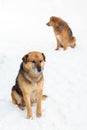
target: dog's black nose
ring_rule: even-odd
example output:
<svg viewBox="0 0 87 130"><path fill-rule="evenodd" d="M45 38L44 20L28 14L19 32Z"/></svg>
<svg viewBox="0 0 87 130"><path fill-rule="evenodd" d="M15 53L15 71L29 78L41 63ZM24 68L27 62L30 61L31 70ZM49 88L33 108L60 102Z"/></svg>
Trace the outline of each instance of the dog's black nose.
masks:
<svg viewBox="0 0 87 130"><path fill-rule="evenodd" d="M41 67L39 65L37 68L38 72L41 72Z"/></svg>

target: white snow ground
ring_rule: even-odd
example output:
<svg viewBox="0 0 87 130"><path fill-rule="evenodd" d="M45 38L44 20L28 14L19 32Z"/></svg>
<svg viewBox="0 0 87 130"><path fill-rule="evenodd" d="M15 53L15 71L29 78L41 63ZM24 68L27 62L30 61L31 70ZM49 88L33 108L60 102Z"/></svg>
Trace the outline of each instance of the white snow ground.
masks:
<svg viewBox="0 0 87 130"><path fill-rule="evenodd" d="M43 0L45 1L37 0L31 0L33 1L25 0L0 0L0 130L23 130L27 129L32 130L87 130L87 71L87 38L86 40L87 34L87 7L86 0L81 0L83 1L77 0ZM28 52L33 50L40 51L44 52L46 56L46 61L44 73L45 80L44 89L44 93L48 95L47 100L43 102L42 107L42 118L37 118L35 114L35 105L33 108L33 120L26 119L26 110L21 111L16 105L12 104L10 95L12 86L14 85L21 61L22 56L24 56ZM47 23L52 15L61 17L68 22L73 32L77 39L77 45L75 49L68 48L65 52L61 48L59 51L55 51L56 45L56 41L53 32L52 28L46 26L46 21Z"/></svg>

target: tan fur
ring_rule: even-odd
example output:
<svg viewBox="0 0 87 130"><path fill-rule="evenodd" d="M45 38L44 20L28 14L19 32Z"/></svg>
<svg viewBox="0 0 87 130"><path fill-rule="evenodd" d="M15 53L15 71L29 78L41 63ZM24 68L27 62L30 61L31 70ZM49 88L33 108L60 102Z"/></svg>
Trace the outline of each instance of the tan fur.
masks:
<svg viewBox="0 0 87 130"><path fill-rule="evenodd" d="M23 62L23 73L21 69L21 72L20 70L18 75L17 78L17 84L21 91L22 91L23 97L14 90L16 89L13 89L11 94L13 103L18 105L19 109L20 107L22 110L25 105L27 109L27 118L32 118L32 109L31 107L32 103L37 103L37 107L36 112L37 117L41 116L42 112L41 107L42 98L43 99L47 97L44 95L43 96L43 91L44 79L42 71L44 69L44 65L45 57L43 53L37 52L31 52L27 54L22 58ZM41 68L41 72L37 72L40 71L40 69ZM37 71L37 67L39 69Z"/></svg>
<svg viewBox="0 0 87 130"><path fill-rule="evenodd" d="M72 31L69 26L65 21L58 17L53 16L49 19L51 20L47 23L48 26L52 26L54 31L55 36L57 41L57 46L56 50L59 50L60 46L61 48L62 46L65 51L69 45L70 46L73 48L76 46L76 39L77 38L73 37Z"/></svg>

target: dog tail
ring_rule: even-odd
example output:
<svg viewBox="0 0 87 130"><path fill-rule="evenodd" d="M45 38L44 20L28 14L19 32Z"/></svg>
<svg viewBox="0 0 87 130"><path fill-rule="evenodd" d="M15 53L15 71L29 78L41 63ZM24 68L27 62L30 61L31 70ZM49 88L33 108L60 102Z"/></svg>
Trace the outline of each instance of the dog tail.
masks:
<svg viewBox="0 0 87 130"><path fill-rule="evenodd" d="M48 96L47 95L43 95L42 98L42 100L46 100L46 99Z"/></svg>

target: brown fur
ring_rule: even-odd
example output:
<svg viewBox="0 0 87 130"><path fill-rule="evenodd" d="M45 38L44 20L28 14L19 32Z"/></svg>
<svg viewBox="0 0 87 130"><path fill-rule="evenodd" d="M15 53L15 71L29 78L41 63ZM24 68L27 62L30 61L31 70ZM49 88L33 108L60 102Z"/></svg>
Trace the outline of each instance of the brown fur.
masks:
<svg viewBox="0 0 87 130"><path fill-rule="evenodd" d="M65 48L63 49L66 50L68 46L71 46L73 49L76 45L75 41L76 43L76 39L77 38L73 37L73 35L72 31L69 26L65 21L58 17L53 16L49 19L51 20L47 23L48 26L52 26L54 31L55 36L57 41L57 46L56 50L59 50L60 46L61 47Z"/></svg>
<svg viewBox="0 0 87 130"><path fill-rule="evenodd" d="M20 69L18 75L16 79L16 83L15 84L12 88L11 97L12 95L12 101L13 103L19 105L17 106L23 110L26 105L27 111L27 118L32 118L32 111L31 107L32 103L37 103L37 108L36 113L37 117L41 116L41 103L42 99L45 99L46 97L47 96L43 95L43 88L44 80L43 73L45 58L44 54L40 52L31 52L27 54L22 58L23 61L20 66Z"/></svg>

